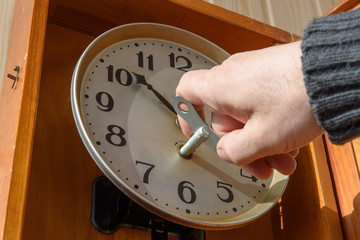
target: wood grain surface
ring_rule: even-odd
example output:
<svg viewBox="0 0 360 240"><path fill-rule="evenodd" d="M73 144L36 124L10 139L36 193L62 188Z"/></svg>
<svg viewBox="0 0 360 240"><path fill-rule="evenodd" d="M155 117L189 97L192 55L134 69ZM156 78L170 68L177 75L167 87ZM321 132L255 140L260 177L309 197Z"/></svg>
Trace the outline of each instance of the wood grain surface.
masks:
<svg viewBox="0 0 360 240"><path fill-rule="evenodd" d="M1 96L0 109L4 109L7 116L1 114L0 121L10 128L1 128L6 138L1 140L2 158L7 165L0 168L3 183L10 185L7 191L0 188L0 214L6 215L4 239L151 239L148 232L125 228L112 235L100 234L90 223L91 184L95 177L102 175L85 149L77 132L72 116L70 104L70 85L72 72L79 56L85 48L97 34L119 24L141 21L160 22L188 29L213 41L230 52L255 49L295 40L294 36L277 29L198 0L140 1L55 0L50 2L39 0L30 1L16 0L27 7L26 14L18 15L18 23L28 18L29 25L24 24L24 29L14 35L19 40L10 51L17 63L15 50L18 44L19 57L24 58L24 52L27 57L17 90ZM324 145L321 139L302 149L297 159L299 167L291 177L285 194L272 210L260 218L242 227L226 231L207 231L207 239L232 239L236 238L257 239L343 239ZM15 107L7 104L15 102ZM12 169L9 174L5 169ZM3 203L8 200L8 207Z"/></svg>
<svg viewBox="0 0 360 240"><path fill-rule="evenodd" d="M33 0L16 0L14 8L14 15L19 17L13 19L9 40L10 44L7 53L7 59L5 67L11 74L16 75L12 70L14 66L20 65L19 82L16 89L10 89L13 83L5 76L0 99L0 178L0 238L7 234L18 240L20 236L21 228L28 176L28 170L30 163L30 157L32 149L32 140L34 128L38 90L39 86L46 21L47 9L47 1L35 4ZM38 11L32 11L36 8Z"/></svg>
<svg viewBox="0 0 360 240"><path fill-rule="evenodd" d="M338 215L333 188L331 182L330 174L323 142L320 137L306 147L302 148L297 158L298 165L296 171L291 175L289 184L281 200L278 204L272 211L272 220L275 239L342 239L342 232ZM278 209L278 213L275 214L276 209Z"/></svg>
<svg viewBox="0 0 360 240"><path fill-rule="evenodd" d="M332 172L339 208L341 219L343 224L343 228L346 239L359 239L360 237L360 182L358 165L359 163L358 155L360 150L359 140L353 141L340 146L334 145L326 138L327 151L329 156L329 161L331 166Z"/></svg>

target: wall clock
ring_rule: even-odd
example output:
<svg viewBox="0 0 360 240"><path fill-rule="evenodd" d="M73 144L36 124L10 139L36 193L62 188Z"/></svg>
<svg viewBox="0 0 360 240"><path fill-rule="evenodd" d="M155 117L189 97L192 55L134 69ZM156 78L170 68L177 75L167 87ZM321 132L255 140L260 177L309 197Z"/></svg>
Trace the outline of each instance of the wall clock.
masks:
<svg viewBox="0 0 360 240"><path fill-rule="evenodd" d="M185 143L187 140L176 123L176 115L171 104L179 80L184 73L190 70L210 68L220 63L230 55L204 38L178 28L159 24L139 23L125 25L109 30L95 39L83 53L75 68L71 88L72 110L79 133L88 151L98 166L109 179L128 196L147 209L160 216L183 225L204 229L225 229L239 226L261 215L274 205L286 187L288 177L276 172L267 180L258 179L235 166L225 163L205 144L195 150L190 159L184 159L177 152L177 145Z"/></svg>
<svg viewBox="0 0 360 240"><path fill-rule="evenodd" d="M89 220L91 213L91 185L98 176L103 175L86 150L75 126L70 101L70 85L74 67L87 46L100 34L114 27L134 22L155 22L174 26L191 31L215 43L231 53L254 50L299 39L292 34L199 0L134 0L130 1L64 0L15 0L14 9L5 68L5 73L0 100L1 161L0 218L0 238L9 239L149 239L149 232L124 227L109 237L97 231ZM357 225L349 220L351 211L343 211L341 203L337 206L335 190L323 138L301 149L297 159L297 170L292 176L280 201L268 212L256 220L229 231L205 231L207 240L243 238L248 239L307 239L342 239L344 234L348 237L348 229ZM176 37L166 39L191 48L220 63L225 57L220 54L211 54L216 50L208 45L183 37L178 31ZM12 67L20 65L19 80L16 90L11 89L13 82L6 74L16 75ZM336 6L337 10L346 10L355 5L356 0L343 1L345 8ZM149 35L152 31L132 37L137 38L162 38L157 34ZM166 98L171 97L153 82L148 82ZM202 193L194 180L194 189L198 201ZM215 189L223 199L227 197L225 188ZM149 176L149 187L152 183L156 166ZM156 101L160 102L153 93L141 86ZM188 200L189 189L184 189L184 197ZM144 54L144 66L148 64L146 58L152 53ZM176 67L183 67L184 63L178 61ZM354 201L348 195L342 200ZM114 100L114 110L119 103ZM186 220L187 225L195 225ZM132 72L141 74L137 69ZM119 121L118 126L125 127ZM129 137L126 130L125 139Z"/></svg>

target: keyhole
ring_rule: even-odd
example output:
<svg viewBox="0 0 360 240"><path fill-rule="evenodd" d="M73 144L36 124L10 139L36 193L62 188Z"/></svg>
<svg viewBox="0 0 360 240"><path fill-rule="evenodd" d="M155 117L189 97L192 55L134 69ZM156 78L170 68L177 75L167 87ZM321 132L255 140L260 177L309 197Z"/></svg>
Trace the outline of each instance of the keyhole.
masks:
<svg viewBox="0 0 360 240"><path fill-rule="evenodd" d="M178 108L184 113L186 114L189 110L189 108L187 104L183 102L179 102L178 104Z"/></svg>

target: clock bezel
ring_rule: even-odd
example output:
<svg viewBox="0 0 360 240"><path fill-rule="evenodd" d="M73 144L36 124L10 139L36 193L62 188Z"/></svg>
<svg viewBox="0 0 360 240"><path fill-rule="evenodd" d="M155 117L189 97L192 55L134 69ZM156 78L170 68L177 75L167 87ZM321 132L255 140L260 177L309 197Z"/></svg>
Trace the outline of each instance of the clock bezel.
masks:
<svg viewBox="0 0 360 240"><path fill-rule="evenodd" d="M104 174L123 192L136 202L150 211L167 219L186 226L212 230L229 229L240 226L262 215L272 208L283 193L286 187L289 178L275 171L274 174L274 180L276 184L272 186L265 199L267 203L259 204L258 205L242 215L245 220L228 222L230 220L222 220L207 222L199 220L186 218L164 210L148 201L136 193L126 184L119 183L117 176L104 162L95 148L95 144L88 135L85 126L84 118L81 113L80 108L80 97L81 83L86 70L91 62L99 52L116 43L122 41L139 38L151 38L169 41L186 46L197 51L213 60L219 64L229 57L230 54L209 41L197 35L182 29L167 25L152 23L135 23L124 25L111 29L97 37L85 50L79 59L75 67L72 79L71 90L71 102L72 110L76 125L83 142L94 161Z"/></svg>

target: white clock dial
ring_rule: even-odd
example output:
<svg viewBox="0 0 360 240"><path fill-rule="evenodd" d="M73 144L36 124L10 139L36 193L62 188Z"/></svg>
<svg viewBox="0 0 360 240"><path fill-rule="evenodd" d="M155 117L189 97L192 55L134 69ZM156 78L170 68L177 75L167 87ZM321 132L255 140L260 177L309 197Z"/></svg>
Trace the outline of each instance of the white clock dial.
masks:
<svg viewBox="0 0 360 240"><path fill-rule="evenodd" d="M176 145L188 141L176 123L176 116L166 102L171 103L175 95L175 89L182 75L187 71L199 69L209 69L218 63L196 50L163 37L156 38L152 36L124 38L99 49L91 44L87 51L93 51L91 58L80 59L76 69L82 68L82 75L75 69L73 85L73 109L78 128L85 144L95 161L107 176L122 190L137 202L159 215L189 226L204 228L227 228L237 226L258 216L270 208L281 194L286 185L287 178L276 172L273 176L266 180L258 179L236 166L225 163L206 144L198 148L189 160L182 159L177 152ZM162 28L168 28L161 25L154 25Z"/></svg>

